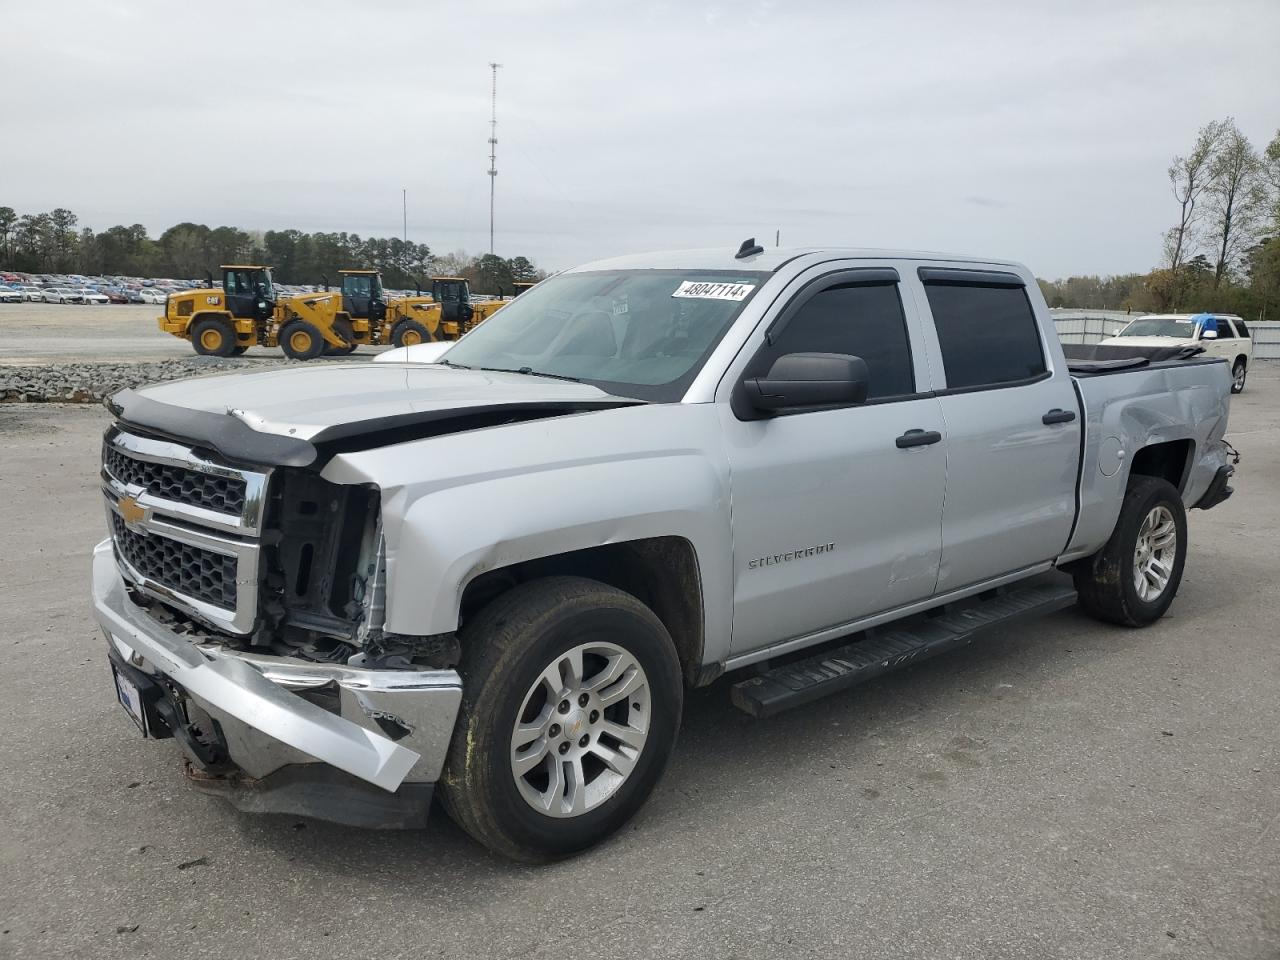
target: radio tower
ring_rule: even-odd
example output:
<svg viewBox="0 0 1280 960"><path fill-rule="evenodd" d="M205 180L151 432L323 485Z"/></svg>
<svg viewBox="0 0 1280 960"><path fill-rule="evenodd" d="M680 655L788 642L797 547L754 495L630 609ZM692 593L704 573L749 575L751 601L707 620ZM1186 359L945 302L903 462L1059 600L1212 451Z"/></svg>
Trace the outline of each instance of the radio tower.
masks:
<svg viewBox="0 0 1280 960"><path fill-rule="evenodd" d="M503 65L491 61L492 78L491 135L489 139L490 149L490 166L488 173L491 182L490 197L490 254L494 254L494 208L495 186L497 173L496 166L496 146L497 142L496 133L496 82L497 70Z"/></svg>

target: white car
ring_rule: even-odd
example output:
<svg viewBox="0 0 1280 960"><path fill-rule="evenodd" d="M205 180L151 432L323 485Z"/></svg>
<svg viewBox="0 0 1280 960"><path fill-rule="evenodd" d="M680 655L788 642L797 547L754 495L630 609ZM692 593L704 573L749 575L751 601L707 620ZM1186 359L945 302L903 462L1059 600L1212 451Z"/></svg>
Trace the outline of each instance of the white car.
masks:
<svg viewBox="0 0 1280 960"><path fill-rule="evenodd" d="M47 303L81 303L83 302L80 292L71 288L57 287L44 288L43 295L43 300Z"/></svg>
<svg viewBox="0 0 1280 960"><path fill-rule="evenodd" d="M108 304L110 301L108 297L91 288L85 287L75 291L80 295L82 303L89 304Z"/></svg>
<svg viewBox="0 0 1280 960"><path fill-rule="evenodd" d="M23 300L29 302L43 302L44 298L44 290L38 286L30 285L25 285L19 288L23 296Z"/></svg>
<svg viewBox="0 0 1280 960"><path fill-rule="evenodd" d="M151 304L165 304L168 295L167 291L157 288L145 288L140 291L141 302Z"/></svg>
<svg viewBox="0 0 1280 960"><path fill-rule="evenodd" d="M1232 366L1232 393L1238 394L1243 391L1252 356L1252 338L1244 322L1239 316L1213 313L1195 314L1153 314L1143 316L1131 322L1114 337L1100 341L1103 345L1147 347L1177 346L1181 345L1202 347L1206 355L1226 359Z"/></svg>
<svg viewBox="0 0 1280 960"><path fill-rule="evenodd" d="M20 289L6 285L0 283L0 302L23 302L23 294Z"/></svg>

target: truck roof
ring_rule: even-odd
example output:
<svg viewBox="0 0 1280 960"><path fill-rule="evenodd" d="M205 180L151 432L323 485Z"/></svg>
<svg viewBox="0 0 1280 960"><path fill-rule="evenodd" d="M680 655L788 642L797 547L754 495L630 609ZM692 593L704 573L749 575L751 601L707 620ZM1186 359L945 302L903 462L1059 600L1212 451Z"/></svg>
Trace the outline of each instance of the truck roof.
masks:
<svg viewBox="0 0 1280 960"><path fill-rule="evenodd" d="M830 246L782 247L767 248L761 253L741 259L736 258L736 249L729 243L723 247L679 250L632 254L595 261L578 266L567 272L607 270L660 269L693 269L773 272L790 261L810 255L836 256L842 259L894 259L967 262L1004 265L1015 267L1022 266L1015 261L927 251Z"/></svg>

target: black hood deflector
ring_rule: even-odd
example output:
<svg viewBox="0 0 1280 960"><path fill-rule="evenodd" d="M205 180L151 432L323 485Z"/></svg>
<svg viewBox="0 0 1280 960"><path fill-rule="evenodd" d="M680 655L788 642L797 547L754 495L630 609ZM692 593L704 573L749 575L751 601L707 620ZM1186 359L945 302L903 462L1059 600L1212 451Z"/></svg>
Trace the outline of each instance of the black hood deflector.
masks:
<svg viewBox="0 0 1280 960"><path fill-rule="evenodd" d="M334 454L371 449L407 441L513 423L643 404L638 399L612 397L600 400L563 400L503 403L416 412L354 421L324 428L308 440L256 431L234 415L200 411L163 403L127 389L107 399L106 406L124 425L148 434L212 450L228 460L246 465L304 467L318 468Z"/></svg>

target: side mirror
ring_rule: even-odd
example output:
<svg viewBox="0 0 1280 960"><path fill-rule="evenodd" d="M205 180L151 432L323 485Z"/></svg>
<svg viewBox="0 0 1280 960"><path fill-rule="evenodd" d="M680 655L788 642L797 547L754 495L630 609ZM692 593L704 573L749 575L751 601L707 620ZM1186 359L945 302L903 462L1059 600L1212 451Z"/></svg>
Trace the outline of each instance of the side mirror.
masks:
<svg viewBox="0 0 1280 960"><path fill-rule="evenodd" d="M1218 331L1215 329L1205 329L1201 331L1200 339L1205 340L1214 339L1218 339Z"/></svg>
<svg viewBox="0 0 1280 960"><path fill-rule="evenodd" d="M766 377L745 379L743 385L748 400L754 408L764 411L845 404L856 404L866 402L870 377L865 361L856 356L824 353L795 353L784 355L776 360Z"/></svg>

